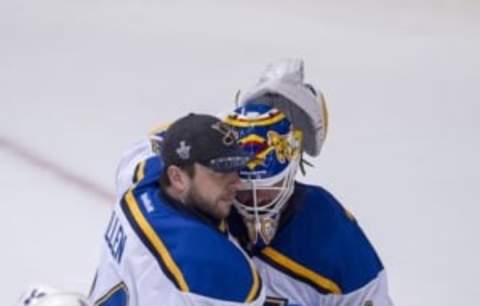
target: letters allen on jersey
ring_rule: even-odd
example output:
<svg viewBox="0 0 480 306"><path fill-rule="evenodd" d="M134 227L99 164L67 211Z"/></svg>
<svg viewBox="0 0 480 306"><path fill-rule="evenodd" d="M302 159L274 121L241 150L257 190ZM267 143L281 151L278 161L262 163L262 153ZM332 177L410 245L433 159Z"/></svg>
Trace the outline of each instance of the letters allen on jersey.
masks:
<svg viewBox="0 0 480 306"><path fill-rule="evenodd" d="M104 237L111 252L112 257L120 264L125 247L127 237L123 228L118 218L114 212L113 212Z"/></svg>

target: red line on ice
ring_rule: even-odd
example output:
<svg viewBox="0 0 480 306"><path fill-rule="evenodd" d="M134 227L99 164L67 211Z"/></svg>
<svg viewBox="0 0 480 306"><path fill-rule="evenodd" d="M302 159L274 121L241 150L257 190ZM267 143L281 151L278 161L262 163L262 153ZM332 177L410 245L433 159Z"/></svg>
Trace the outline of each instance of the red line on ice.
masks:
<svg viewBox="0 0 480 306"><path fill-rule="evenodd" d="M110 193L101 186L83 177L68 170L60 165L50 161L17 143L0 136L0 147L12 153L16 156L23 159L26 162L31 165L47 171L52 174L53 174L59 179L74 186L84 191L97 196L98 197L108 201L107 203L112 203L115 198L114 194Z"/></svg>

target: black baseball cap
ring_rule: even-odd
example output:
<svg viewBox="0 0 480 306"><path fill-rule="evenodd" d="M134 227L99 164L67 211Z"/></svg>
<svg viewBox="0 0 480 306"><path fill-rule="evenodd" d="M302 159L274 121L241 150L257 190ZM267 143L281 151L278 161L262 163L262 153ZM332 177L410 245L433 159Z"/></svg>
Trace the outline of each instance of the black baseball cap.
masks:
<svg viewBox="0 0 480 306"><path fill-rule="evenodd" d="M171 165L175 165L180 167L197 163L207 167L217 172L230 172L237 171L246 166L252 157L251 153L244 150L237 144L238 134L234 129L219 119L213 116L204 114L194 114L192 113L177 120L166 130L161 147L162 151L162 156L166 169Z"/></svg>

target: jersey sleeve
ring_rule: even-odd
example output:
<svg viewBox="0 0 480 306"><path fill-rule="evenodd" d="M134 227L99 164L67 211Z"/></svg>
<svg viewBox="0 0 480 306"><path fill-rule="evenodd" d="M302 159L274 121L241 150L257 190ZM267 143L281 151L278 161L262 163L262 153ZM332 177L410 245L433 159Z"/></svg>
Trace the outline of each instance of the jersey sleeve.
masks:
<svg viewBox="0 0 480 306"><path fill-rule="evenodd" d="M336 278L341 285L342 289L342 294L336 295L330 295L331 305L339 306L358 305L392 306L393 304L388 293L388 283L385 269L376 251L357 221L350 212L341 205L340 202L329 193L323 190L323 195L330 203L333 210L338 210L339 226L337 226L335 235L337 243L336 260L338 269Z"/></svg>

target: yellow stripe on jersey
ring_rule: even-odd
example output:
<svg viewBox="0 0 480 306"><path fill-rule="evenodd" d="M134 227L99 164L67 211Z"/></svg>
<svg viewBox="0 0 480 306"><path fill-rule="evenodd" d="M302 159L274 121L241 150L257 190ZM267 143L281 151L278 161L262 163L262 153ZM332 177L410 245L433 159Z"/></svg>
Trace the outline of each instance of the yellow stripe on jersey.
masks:
<svg viewBox="0 0 480 306"><path fill-rule="evenodd" d="M125 197L128 207L135 221L138 225L149 241L153 246L162 260L166 267L174 278L177 284L181 291L185 292L189 292L189 288L183 275L171 256L168 250L160 238L152 227L146 219L142 213L134 196L132 190L129 190Z"/></svg>
<svg viewBox="0 0 480 306"><path fill-rule="evenodd" d="M252 261L249 260L249 264L252 272L253 278L253 284L251 289L246 299L246 303L250 303L254 301L258 295L259 292L261 288L260 287L260 282L258 274L255 267L253 265Z"/></svg>
<svg viewBox="0 0 480 306"><path fill-rule="evenodd" d="M278 113L271 117L256 119L240 119L230 116L229 116L223 121L235 127L248 127L252 125L253 124L255 124L255 126L264 126L273 124L278 122L284 119L286 114L279 112Z"/></svg>
<svg viewBox="0 0 480 306"><path fill-rule="evenodd" d="M324 136L325 139L328 132L329 124L329 117L328 108L325 100L322 94L319 99L322 99L320 100L324 102L323 103L319 102L322 104L322 109L324 120L324 127L325 129Z"/></svg>
<svg viewBox="0 0 480 306"><path fill-rule="evenodd" d="M329 279L320 275L313 271L292 260L274 249L270 247L267 247L260 252L274 262L295 274L301 277L310 281L316 285L332 293L337 294L341 294L341 289L336 283Z"/></svg>
<svg viewBox="0 0 480 306"><path fill-rule="evenodd" d="M218 230L222 233L227 233L228 229L228 225L226 221L224 220L226 219L222 219L220 223L217 228L218 228Z"/></svg>
<svg viewBox="0 0 480 306"><path fill-rule="evenodd" d="M123 288L125 291L127 295L127 299L128 297L128 289L124 283L122 282L121 282L115 286L109 290L109 291L96 301L94 303L95 306L103 304L106 301L111 298L111 296L117 292L119 290Z"/></svg>
<svg viewBox="0 0 480 306"><path fill-rule="evenodd" d="M135 174L135 179L134 183L137 183L144 179L145 172L144 174L146 162L145 160L141 162L140 163L137 168L137 170Z"/></svg>
<svg viewBox="0 0 480 306"><path fill-rule="evenodd" d="M151 135L158 134L158 133L166 131L167 129L170 125L170 123L166 124L160 124L149 131L148 135Z"/></svg>

